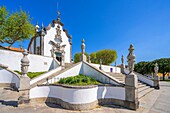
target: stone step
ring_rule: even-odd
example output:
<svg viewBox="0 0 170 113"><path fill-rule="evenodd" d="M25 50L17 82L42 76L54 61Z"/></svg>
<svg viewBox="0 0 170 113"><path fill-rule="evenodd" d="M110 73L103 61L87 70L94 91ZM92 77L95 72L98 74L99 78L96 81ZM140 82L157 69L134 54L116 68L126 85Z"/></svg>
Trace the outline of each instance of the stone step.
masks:
<svg viewBox="0 0 170 113"><path fill-rule="evenodd" d="M138 88L141 88L147 86L145 84L141 84L139 85L138 83Z"/></svg>
<svg viewBox="0 0 170 113"><path fill-rule="evenodd" d="M153 88L149 88L140 92L138 92L138 97L139 99L143 97L155 89Z"/></svg>
<svg viewBox="0 0 170 113"><path fill-rule="evenodd" d="M149 88L151 87L147 86L143 86L145 87L141 87L139 88L138 86L138 93L142 92L143 91L148 89Z"/></svg>
<svg viewBox="0 0 170 113"><path fill-rule="evenodd" d="M38 85L38 84L42 84L47 81L47 78L48 78L48 79L58 75L68 70L73 67L78 65L80 63L75 63L77 64L72 64L72 66L70 67L68 67L57 72L48 76L48 77L44 78L35 83L31 85L31 89L32 88Z"/></svg>

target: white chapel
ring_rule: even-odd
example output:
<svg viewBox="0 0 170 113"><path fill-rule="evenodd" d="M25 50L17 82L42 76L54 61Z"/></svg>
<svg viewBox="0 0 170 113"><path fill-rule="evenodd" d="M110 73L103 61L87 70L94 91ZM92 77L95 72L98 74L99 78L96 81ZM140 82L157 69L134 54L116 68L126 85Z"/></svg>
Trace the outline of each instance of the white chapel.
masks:
<svg viewBox="0 0 170 113"><path fill-rule="evenodd" d="M58 16L57 20L53 20L48 26L49 27L44 27L43 23L40 29L37 23L35 27L36 31L36 34L31 40L28 47L28 50L30 54L35 54L45 56L49 56L55 58L60 62L66 63L70 63L72 59L72 37L69 35L67 30L65 29L63 29L64 24L60 21L60 12L58 12Z"/></svg>

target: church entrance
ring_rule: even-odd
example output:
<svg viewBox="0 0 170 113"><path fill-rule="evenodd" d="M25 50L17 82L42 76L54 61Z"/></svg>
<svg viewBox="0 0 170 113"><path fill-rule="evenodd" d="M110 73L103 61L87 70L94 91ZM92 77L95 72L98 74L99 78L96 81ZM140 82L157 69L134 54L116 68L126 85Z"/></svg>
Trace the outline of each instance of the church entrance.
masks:
<svg viewBox="0 0 170 113"><path fill-rule="evenodd" d="M55 52L56 58L60 63L62 60L62 54L59 52Z"/></svg>

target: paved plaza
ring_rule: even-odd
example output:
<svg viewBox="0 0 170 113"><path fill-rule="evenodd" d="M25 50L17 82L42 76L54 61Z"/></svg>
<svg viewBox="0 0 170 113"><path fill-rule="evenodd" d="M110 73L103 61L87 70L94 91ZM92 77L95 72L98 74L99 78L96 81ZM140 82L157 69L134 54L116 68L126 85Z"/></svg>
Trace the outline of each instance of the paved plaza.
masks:
<svg viewBox="0 0 170 113"><path fill-rule="evenodd" d="M29 105L25 106L15 107L17 104L17 102L16 102L19 95L18 92L12 91L9 89L0 89L0 113L34 113L57 113L126 113L124 112L129 113L170 113L170 82L160 82L160 90L155 90L150 93L144 97L140 100L140 108L136 111L131 110L123 108L116 106L101 106L92 110L84 111L73 111L64 109L59 106L51 104L43 104Z"/></svg>

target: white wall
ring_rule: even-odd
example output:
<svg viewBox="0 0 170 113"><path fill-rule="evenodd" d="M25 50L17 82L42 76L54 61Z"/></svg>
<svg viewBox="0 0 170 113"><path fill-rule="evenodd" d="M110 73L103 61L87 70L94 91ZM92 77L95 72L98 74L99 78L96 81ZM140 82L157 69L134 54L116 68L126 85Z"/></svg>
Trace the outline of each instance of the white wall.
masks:
<svg viewBox="0 0 170 113"><path fill-rule="evenodd" d="M52 49L52 45L48 43L51 41L54 41L55 42L54 38L55 40L56 30L58 24L56 24L55 27L51 27L51 29L47 31L47 33L44 37L44 56L51 56L51 51L50 50ZM66 35L66 34L63 30L61 24L60 27L62 39L63 43L62 41L61 45L66 45L64 50L65 52L65 61L66 63L70 63L70 46L69 39Z"/></svg>
<svg viewBox="0 0 170 113"><path fill-rule="evenodd" d="M121 69L118 67L110 66L106 65L102 65L102 70L106 72L111 72L111 67L112 69L112 73L121 73ZM95 64L91 63L89 64L99 69L100 65L99 64Z"/></svg>
<svg viewBox="0 0 170 113"><path fill-rule="evenodd" d="M59 81L61 78L64 78L72 76L76 76L80 74L81 72L82 67L82 63L80 63L75 66L63 72L64 73L59 74L52 78L49 78L49 81L47 82L52 83ZM45 81L45 83L46 83L46 82Z"/></svg>
<svg viewBox="0 0 170 113"><path fill-rule="evenodd" d="M19 77L17 75L10 71L2 68L0 66L0 83L15 83L17 88L19 87L20 81Z"/></svg>
<svg viewBox="0 0 170 113"><path fill-rule="evenodd" d="M38 55L29 54L28 56L29 62L30 60L30 65L28 71L31 72L36 72L47 71L51 69L53 69L59 66L55 61L54 62L52 57L46 57ZM15 70L21 71L21 60L23 56L22 53L18 52L16 52L5 50L0 50L0 64L2 64L7 65L10 69Z"/></svg>
<svg viewBox="0 0 170 113"><path fill-rule="evenodd" d="M37 86L39 87L32 88L30 91L30 99L34 98L47 97L51 97L60 99L71 104L84 104L93 102L99 99L110 98L118 99L121 100L125 100L125 88L123 87L104 86L98 86L91 88L86 88L82 89L76 88L77 89L71 88L67 88L60 86Z"/></svg>
<svg viewBox="0 0 170 113"><path fill-rule="evenodd" d="M31 85L49 76L50 76L55 73L61 70L62 69L60 65L58 68L57 66L57 68L47 72L48 73L45 73L39 76L32 79L31 78L30 85Z"/></svg>
<svg viewBox="0 0 170 113"><path fill-rule="evenodd" d="M110 83L116 85L118 85L118 82L121 82L113 77L105 73L105 74L96 69L92 68L93 66L91 68L90 64L86 63L83 63L83 67L82 71L83 69L82 74L83 74L94 78L99 81L103 83L108 83L109 84ZM109 76L111 77L110 78L109 77L107 76ZM111 79L109 79L111 78L113 78Z"/></svg>
<svg viewBox="0 0 170 113"><path fill-rule="evenodd" d="M154 86L154 81L152 79L145 76L136 72L134 72L137 76L139 81L141 81L151 86ZM124 68L124 72L127 74L129 74L129 70L125 69Z"/></svg>

